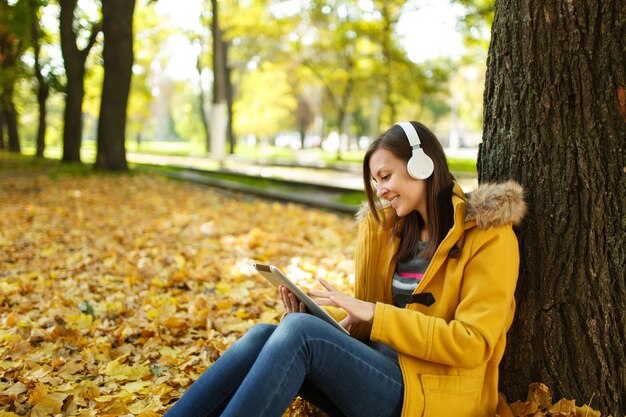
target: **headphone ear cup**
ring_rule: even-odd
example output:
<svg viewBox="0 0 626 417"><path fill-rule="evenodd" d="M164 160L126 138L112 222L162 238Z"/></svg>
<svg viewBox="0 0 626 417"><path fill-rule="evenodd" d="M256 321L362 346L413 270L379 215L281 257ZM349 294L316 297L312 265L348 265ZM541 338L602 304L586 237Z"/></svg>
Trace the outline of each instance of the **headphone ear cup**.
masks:
<svg viewBox="0 0 626 417"><path fill-rule="evenodd" d="M415 149L412 156L407 163L407 170L410 176L415 179L420 180L424 180L430 177L434 170L434 165L432 159L421 149Z"/></svg>

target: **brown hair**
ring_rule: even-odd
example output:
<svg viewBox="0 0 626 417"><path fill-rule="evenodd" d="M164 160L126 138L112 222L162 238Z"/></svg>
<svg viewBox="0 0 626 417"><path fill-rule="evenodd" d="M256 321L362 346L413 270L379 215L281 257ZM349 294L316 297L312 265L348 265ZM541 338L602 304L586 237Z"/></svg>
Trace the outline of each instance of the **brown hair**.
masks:
<svg viewBox="0 0 626 417"><path fill-rule="evenodd" d="M420 123L413 121L411 123L418 133L422 149L432 160L434 164L434 170L431 176L426 179L426 200L428 221L427 228L430 239L420 257L428 258L432 257L436 249L443 240L453 225L453 209L451 199L454 178L448 168L446 157L441 145L433 133L426 127ZM412 150L405 133L400 126L394 125L371 143L364 157L363 164L363 175L364 185L369 207L376 221L382 224L380 214L385 215L377 210L378 199L372 185L372 176L369 165L372 154L379 149L384 149L392 153L401 160L408 161L412 155ZM406 216L401 220L394 212L393 235L400 237L400 245L396 254L396 259L401 260L417 255L420 231L424 225L423 220L418 212L414 211Z"/></svg>

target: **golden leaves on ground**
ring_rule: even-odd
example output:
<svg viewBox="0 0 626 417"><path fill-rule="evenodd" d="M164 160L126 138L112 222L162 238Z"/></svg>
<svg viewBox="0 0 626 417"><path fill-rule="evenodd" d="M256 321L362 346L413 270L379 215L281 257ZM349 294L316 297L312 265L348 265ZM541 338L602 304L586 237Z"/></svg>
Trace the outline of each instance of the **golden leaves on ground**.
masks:
<svg viewBox="0 0 626 417"><path fill-rule="evenodd" d="M516 417L542 417L546 416L553 417L601 417L600 412L592 409L587 405L577 406L574 400L562 399L553 404L552 401L552 396L549 389L546 385L539 383L534 383L529 385L527 400L523 402L517 401L511 404L511 409Z"/></svg>
<svg viewBox="0 0 626 417"><path fill-rule="evenodd" d="M308 287L315 285L315 277L322 276L344 289L351 288L352 250L357 228L352 219L304 207L267 202L240 195L145 175L61 176L55 180L16 168L0 173L0 416L159 416L245 331L257 322L276 322L282 313L276 291L250 268L253 262L272 262ZM296 401L285 415L299 416L316 415L311 407Z"/></svg>

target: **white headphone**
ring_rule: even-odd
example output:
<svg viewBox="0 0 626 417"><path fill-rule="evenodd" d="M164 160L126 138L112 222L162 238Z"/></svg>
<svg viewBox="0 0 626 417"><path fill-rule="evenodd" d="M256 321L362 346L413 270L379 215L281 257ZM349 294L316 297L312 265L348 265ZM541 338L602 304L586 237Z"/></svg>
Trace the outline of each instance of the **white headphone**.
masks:
<svg viewBox="0 0 626 417"><path fill-rule="evenodd" d="M396 124L404 130L412 150L412 155L407 164L407 171L412 178L419 180L424 180L428 178L433 174L434 166L432 159L423 151L417 131L411 122L400 122Z"/></svg>

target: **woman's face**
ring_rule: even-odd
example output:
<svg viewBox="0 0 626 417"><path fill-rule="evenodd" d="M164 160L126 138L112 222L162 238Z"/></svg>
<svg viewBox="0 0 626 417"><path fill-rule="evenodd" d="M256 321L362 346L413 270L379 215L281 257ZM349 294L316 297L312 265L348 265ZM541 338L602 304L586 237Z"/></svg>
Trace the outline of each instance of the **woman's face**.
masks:
<svg viewBox="0 0 626 417"><path fill-rule="evenodd" d="M376 183L376 193L379 198L389 201L399 217L405 216L413 211L417 210L421 215L424 221L427 222L426 213L426 180L417 180L409 176L406 166L406 162L399 158L389 151L385 149L380 148L371 154L369 162L369 167L373 178Z"/></svg>

